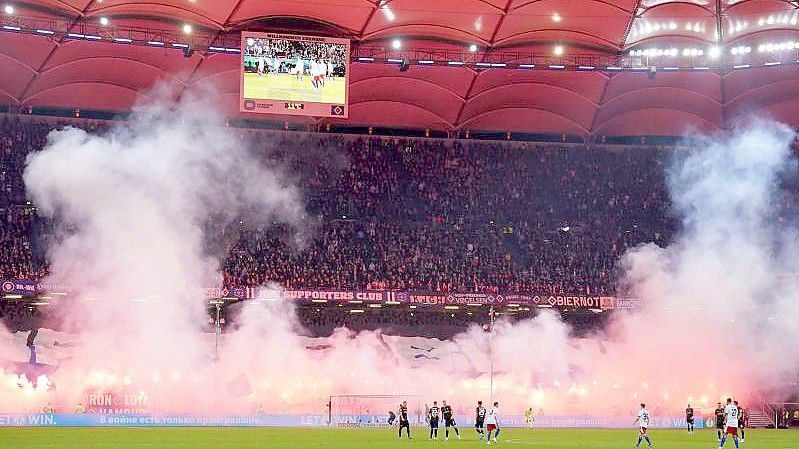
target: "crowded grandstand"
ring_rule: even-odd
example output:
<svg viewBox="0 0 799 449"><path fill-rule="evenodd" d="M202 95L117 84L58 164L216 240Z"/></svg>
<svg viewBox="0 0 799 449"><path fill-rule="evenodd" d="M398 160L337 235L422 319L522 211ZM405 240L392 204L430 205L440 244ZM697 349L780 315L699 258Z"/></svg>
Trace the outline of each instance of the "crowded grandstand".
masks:
<svg viewBox="0 0 799 449"><path fill-rule="evenodd" d="M101 426L100 445L119 447L383 447L444 443L598 447L795 447L799 440L789 429L799 424L799 337L799 261L799 141L797 137L798 3L754 0L612 0L608 1L422 0L194 1L25 0L2 3L0 27L0 448L83 447Z"/></svg>

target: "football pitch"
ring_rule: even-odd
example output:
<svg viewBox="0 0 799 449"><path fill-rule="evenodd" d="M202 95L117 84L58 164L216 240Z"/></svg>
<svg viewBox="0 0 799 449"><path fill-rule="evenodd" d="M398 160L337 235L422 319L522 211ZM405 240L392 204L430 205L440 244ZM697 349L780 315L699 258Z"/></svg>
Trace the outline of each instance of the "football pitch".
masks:
<svg viewBox="0 0 799 449"><path fill-rule="evenodd" d="M423 429L417 428L412 440L398 439L394 429L330 429L308 428L0 428L0 449L62 448L67 449L99 448L108 449L237 449L276 448L385 449L404 448L487 447L559 449L575 448L602 449L633 448L637 434L636 429L621 430L609 429L504 429L497 445L487 446L479 440L472 429L463 429L463 439L444 441L442 435L435 441L429 440ZM714 430L701 430L691 436L680 430L652 430L653 446L658 449L716 449L718 445ZM799 449L799 430L747 430L747 440L740 447L747 449ZM730 440L725 447L735 448Z"/></svg>
<svg viewBox="0 0 799 449"><path fill-rule="evenodd" d="M251 99L269 99L289 101L317 102L321 103L344 104L346 95L346 79L339 77L325 79L325 85L317 89L312 86L312 77L306 74L301 81L291 74L265 74L260 79L256 73L244 73L243 97Z"/></svg>

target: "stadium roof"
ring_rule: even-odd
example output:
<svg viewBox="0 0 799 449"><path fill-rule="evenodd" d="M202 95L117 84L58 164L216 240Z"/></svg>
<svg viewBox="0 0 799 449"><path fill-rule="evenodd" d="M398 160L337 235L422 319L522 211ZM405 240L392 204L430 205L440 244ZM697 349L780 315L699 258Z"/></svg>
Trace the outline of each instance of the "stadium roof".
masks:
<svg viewBox="0 0 799 449"><path fill-rule="evenodd" d="M400 72L396 64L356 63L352 67L350 118L343 123L443 130L485 130L564 133L579 135L676 135L688 128L720 129L743 112L766 114L799 126L799 2L780 0L145 0L11 0L12 12L0 15L0 89L2 101L13 106L45 106L124 111L157 80L164 79L181 91L213 85L220 93L219 102L233 114L238 107L238 54L203 50L209 46L235 46L241 29L305 32L350 37L361 52L390 54L394 39L402 39L402 56L412 60L408 71ZM193 45L204 49L185 59L179 50L155 46L113 43L111 37L122 33L142 39L181 40L183 24L191 24ZM480 60L500 60L518 64L528 59L548 62L533 69L447 65L443 51ZM431 66L413 64L414 52L433 48L442 60ZM613 60L644 70L606 70ZM657 65L656 74L643 68ZM568 68L558 69L560 59ZM580 64L586 70L570 70ZM475 44L474 54L466 49Z"/></svg>

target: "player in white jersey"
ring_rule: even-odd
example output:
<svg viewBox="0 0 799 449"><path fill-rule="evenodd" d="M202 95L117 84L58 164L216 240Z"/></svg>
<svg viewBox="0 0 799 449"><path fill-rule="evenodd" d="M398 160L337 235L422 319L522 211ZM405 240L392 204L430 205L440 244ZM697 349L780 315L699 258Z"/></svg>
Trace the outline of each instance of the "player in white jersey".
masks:
<svg viewBox="0 0 799 449"><path fill-rule="evenodd" d="M727 398L727 403L724 410L725 422L725 426L726 428L725 433L722 437L720 442L719 449L723 448L724 444L725 444L727 435L732 434L734 442L736 448L739 448L738 430L739 420L739 410L737 405L733 404L731 398Z"/></svg>
<svg viewBox="0 0 799 449"><path fill-rule="evenodd" d="M296 76L296 80L298 81L302 81L303 77L304 69L304 61L298 56L295 62L295 68L294 66L293 72Z"/></svg>
<svg viewBox="0 0 799 449"><path fill-rule="evenodd" d="M494 435L493 439L494 443L497 443L497 438L500 432L499 424L498 409L498 402L494 402L493 406L489 412L485 419L485 423L487 432L486 440L487 444L491 444L491 435L494 431Z"/></svg>
<svg viewBox="0 0 799 449"><path fill-rule="evenodd" d="M645 440L650 448L652 447L652 443L649 436L647 432L650 424L650 416L645 404L646 403L640 403L641 408L634 422L634 423L639 423L640 427L639 435L637 440L636 447L639 447L642 441Z"/></svg>
<svg viewBox="0 0 799 449"><path fill-rule="evenodd" d="M324 87L324 70L323 65L318 61L312 61L312 72L315 88Z"/></svg>
<svg viewBox="0 0 799 449"><path fill-rule="evenodd" d="M333 65L332 60L328 60L326 65L327 70L326 77L332 79L333 77Z"/></svg>
<svg viewBox="0 0 799 449"><path fill-rule="evenodd" d="M258 76L260 79L263 75L265 66L265 59L267 59L263 56L259 56L258 58L257 69Z"/></svg>

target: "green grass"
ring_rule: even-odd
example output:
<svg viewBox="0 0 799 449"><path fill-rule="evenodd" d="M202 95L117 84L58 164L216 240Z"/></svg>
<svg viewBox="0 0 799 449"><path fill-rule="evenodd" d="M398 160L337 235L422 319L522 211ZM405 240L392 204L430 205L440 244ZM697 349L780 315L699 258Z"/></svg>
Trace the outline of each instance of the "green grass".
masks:
<svg viewBox="0 0 799 449"><path fill-rule="evenodd" d="M423 429L413 429L415 438L411 441L397 439L395 430L385 429L252 428L0 428L0 449L31 449L35 448L82 449L98 448L109 449L222 449L289 448L295 449L325 448L338 449L447 448L469 448L484 447L472 429L464 429L464 439L445 442L442 435L438 441L429 441ZM633 448L637 434L636 429L623 430L587 429L508 429L502 432L499 446L490 447L520 448L531 447L545 449L604 449ZM714 430L701 430L691 437L681 430L652 430L651 434L656 449L714 449L718 447ZM799 431L787 430L757 430L747 430L747 439L741 449L799 449ZM731 440L725 447L734 448Z"/></svg>

